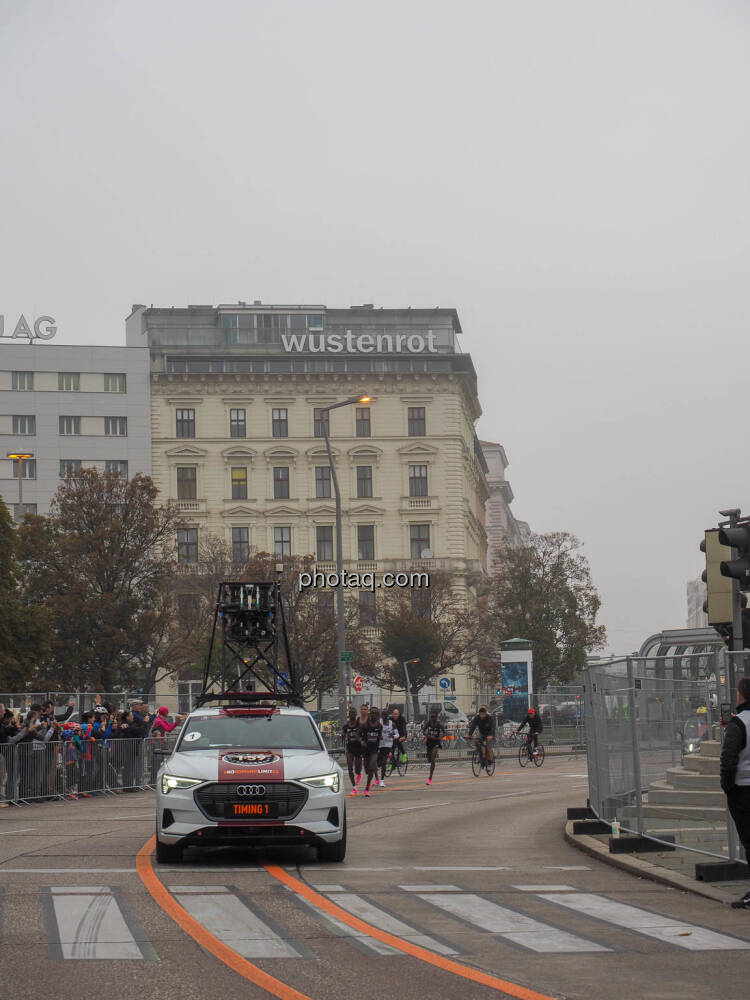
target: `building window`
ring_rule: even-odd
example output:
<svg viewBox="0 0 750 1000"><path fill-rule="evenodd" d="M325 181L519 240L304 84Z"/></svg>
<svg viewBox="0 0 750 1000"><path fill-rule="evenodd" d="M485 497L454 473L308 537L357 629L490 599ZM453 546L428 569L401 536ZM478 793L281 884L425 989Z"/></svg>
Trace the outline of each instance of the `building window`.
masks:
<svg viewBox="0 0 750 1000"><path fill-rule="evenodd" d="M356 408L356 437L371 437L371 412L370 407Z"/></svg>
<svg viewBox="0 0 750 1000"><path fill-rule="evenodd" d="M67 478L75 476L82 469L82 460L76 459L64 459L59 461L59 478Z"/></svg>
<svg viewBox="0 0 750 1000"><path fill-rule="evenodd" d="M424 497L428 496L427 465L409 465L409 497Z"/></svg>
<svg viewBox="0 0 750 1000"><path fill-rule="evenodd" d="M273 481L274 499L288 499L290 495L289 488L289 467L273 467Z"/></svg>
<svg viewBox="0 0 750 1000"><path fill-rule="evenodd" d="M198 559L198 528L187 528L178 530L177 534L178 546L178 563L197 563Z"/></svg>
<svg viewBox="0 0 750 1000"><path fill-rule="evenodd" d="M274 553L277 558L281 558L291 555L291 527L274 527Z"/></svg>
<svg viewBox="0 0 750 1000"><path fill-rule="evenodd" d="M375 593L368 590L360 590L358 595L359 601L359 623L360 627L376 627L376 612Z"/></svg>
<svg viewBox="0 0 750 1000"><path fill-rule="evenodd" d="M13 516L14 522L19 523L25 515L29 514L33 515L37 514L37 503L25 503L23 504L13 504Z"/></svg>
<svg viewBox="0 0 750 1000"><path fill-rule="evenodd" d="M118 460L105 460L105 472L117 475L124 479L128 479L128 461Z"/></svg>
<svg viewBox="0 0 750 1000"><path fill-rule="evenodd" d="M197 467L177 467L177 500L197 500Z"/></svg>
<svg viewBox="0 0 750 1000"><path fill-rule="evenodd" d="M104 432L106 436L127 436L127 417L104 417Z"/></svg>
<svg viewBox="0 0 750 1000"><path fill-rule="evenodd" d="M247 499L248 495L248 490L247 467L235 467L231 469L231 498L234 500L243 499Z"/></svg>
<svg viewBox="0 0 750 1000"><path fill-rule="evenodd" d="M256 315L257 329L257 337L259 343L279 343L281 332L285 332L287 328L287 314L262 314Z"/></svg>
<svg viewBox="0 0 750 1000"><path fill-rule="evenodd" d="M334 607L334 601L335 595L333 591L318 588L315 592L317 600L317 607L318 615L322 622L329 623L333 621L335 612Z"/></svg>
<svg viewBox="0 0 750 1000"><path fill-rule="evenodd" d="M200 595L192 593L177 594L177 607L179 616L182 622L191 625L197 623L200 610Z"/></svg>
<svg viewBox="0 0 750 1000"><path fill-rule="evenodd" d="M327 526L316 526L316 542L317 560L320 562L332 562L334 557L333 552L333 527L329 525Z"/></svg>
<svg viewBox="0 0 750 1000"><path fill-rule="evenodd" d="M12 416L12 433L15 435L35 435L36 431L36 423L34 415L16 416Z"/></svg>
<svg viewBox="0 0 750 1000"><path fill-rule="evenodd" d="M22 471L22 478L26 480L36 480L36 459L25 459L21 461ZM12 460L13 476L14 479L18 479L18 474L19 464L17 460Z"/></svg>
<svg viewBox="0 0 750 1000"><path fill-rule="evenodd" d="M250 552L249 541L249 527L232 527L232 561L235 563L245 563L248 561Z"/></svg>
<svg viewBox="0 0 750 1000"><path fill-rule="evenodd" d="M329 420L329 411L323 408L314 408L314 437L319 438L324 438L327 431L330 435Z"/></svg>
<svg viewBox="0 0 750 1000"><path fill-rule="evenodd" d="M230 409L230 438L246 438L246 413L245 409Z"/></svg>
<svg viewBox="0 0 750 1000"><path fill-rule="evenodd" d="M357 530L358 556L358 561L373 561L375 558L374 535L374 525L358 525Z"/></svg>
<svg viewBox="0 0 750 1000"><path fill-rule="evenodd" d="M426 436L426 428L425 407L408 407L408 436Z"/></svg>
<svg viewBox="0 0 750 1000"><path fill-rule="evenodd" d="M59 416L59 435L72 436L80 435L81 431L81 418L78 416Z"/></svg>
<svg viewBox="0 0 750 1000"><path fill-rule="evenodd" d="M80 387L80 373L62 373L58 373L58 391L79 391Z"/></svg>
<svg viewBox="0 0 750 1000"><path fill-rule="evenodd" d="M104 374L104 392L121 393L126 393L126 374Z"/></svg>
<svg viewBox="0 0 750 1000"><path fill-rule="evenodd" d="M16 371L12 371L12 390L19 391L31 391L34 387L34 372Z"/></svg>
<svg viewBox="0 0 750 1000"><path fill-rule="evenodd" d="M415 617L425 620L431 620L431 596L429 588L412 587L410 592L412 612Z"/></svg>
<svg viewBox="0 0 750 1000"><path fill-rule="evenodd" d="M315 476L316 498L331 498L331 471L330 466L315 467Z"/></svg>
<svg viewBox="0 0 750 1000"><path fill-rule="evenodd" d="M288 437L288 412L287 408L272 408L272 437L277 438L284 438Z"/></svg>
<svg viewBox="0 0 750 1000"><path fill-rule="evenodd" d="M357 486L357 497L362 498L373 497L372 480L372 466L356 466Z"/></svg>
<svg viewBox="0 0 750 1000"><path fill-rule="evenodd" d="M176 438L195 438L195 409L176 409Z"/></svg>
<svg viewBox="0 0 750 1000"><path fill-rule="evenodd" d="M430 528L429 524L412 524L410 527L410 556L412 560L417 560L423 558L422 552L430 548Z"/></svg>

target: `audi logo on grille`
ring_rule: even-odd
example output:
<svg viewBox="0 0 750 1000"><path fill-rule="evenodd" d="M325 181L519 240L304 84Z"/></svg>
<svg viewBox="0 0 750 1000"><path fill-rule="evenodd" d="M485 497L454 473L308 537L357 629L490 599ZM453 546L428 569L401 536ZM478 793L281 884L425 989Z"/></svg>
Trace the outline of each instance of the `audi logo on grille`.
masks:
<svg viewBox="0 0 750 1000"><path fill-rule="evenodd" d="M237 794L240 796L261 796L266 793L266 789L264 785L256 785L239 785L236 790Z"/></svg>

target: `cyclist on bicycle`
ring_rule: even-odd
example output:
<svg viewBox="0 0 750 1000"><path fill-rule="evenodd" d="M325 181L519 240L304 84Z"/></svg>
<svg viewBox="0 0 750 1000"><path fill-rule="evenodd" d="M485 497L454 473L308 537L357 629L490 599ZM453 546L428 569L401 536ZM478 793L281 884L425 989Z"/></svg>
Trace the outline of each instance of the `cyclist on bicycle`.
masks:
<svg viewBox="0 0 750 1000"><path fill-rule="evenodd" d="M400 754L402 763L406 762L405 742L407 734L406 721L400 713L399 709L395 708L392 714L392 722L395 730L393 748L393 755Z"/></svg>
<svg viewBox="0 0 750 1000"><path fill-rule="evenodd" d="M430 770L428 779L426 784L431 785L436 764L440 742L446 735L446 731L442 724L438 721L438 716L437 712L432 712L427 722L423 725L422 732L426 740L426 745L427 757L430 763Z"/></svg>
<svg viewBox="0 0 750 1000"><path fill-rule="evenodd" d="M478 751L483 765L493 761L492 743L495 735L495 727L494 718L489 714L486 706L482 705L470 724L468 735L470 740L476 729L477 734L474 738L475 745Z"/></svg>
<svg viewBox="0 0 750 1000"><path fill-rule="evenodd" d="M530 746L533 742L533 755L538 755L538 741L539 735L543 730L543 725L540 717L536 712L534 708L530 707L525 718L516 731L518 735L527 724L529 727L529 732L527 736L527 742Z"/></svg>

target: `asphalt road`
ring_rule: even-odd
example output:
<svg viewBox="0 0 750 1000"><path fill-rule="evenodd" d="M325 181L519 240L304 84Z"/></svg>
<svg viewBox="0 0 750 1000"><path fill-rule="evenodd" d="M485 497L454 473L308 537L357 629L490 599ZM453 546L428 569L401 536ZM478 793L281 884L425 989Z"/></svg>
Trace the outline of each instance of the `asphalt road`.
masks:
<svg viewBox="0 0 750 1000"><path fill-rule="evenodd" d="M142 793L9 809L0 812L0 995L8 997L46 989L82 991L115 1000L250 998L396 1000L569 997L590 1000L695 1000L740 996L750 960L750 914L630 876L582 855L563 841L565 806L586 803L585 762L548 758L542 769L524 769L505 761L492 778L473 778L466 768L445 762L428 789L421 769L393 781L369 798L348 799L349 847L345 864L319 866L308 851L189 853L181 867L157 866L150 856L154 804L152 794Z"/></svg>

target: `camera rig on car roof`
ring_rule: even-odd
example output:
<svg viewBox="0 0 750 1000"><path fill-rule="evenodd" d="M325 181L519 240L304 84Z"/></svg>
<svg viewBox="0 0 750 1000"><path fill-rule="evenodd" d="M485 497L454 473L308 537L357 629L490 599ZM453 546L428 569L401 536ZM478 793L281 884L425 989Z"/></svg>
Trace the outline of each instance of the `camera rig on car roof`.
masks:
<svg viewBox="0 0 750 1000"><path fill-rule="evenodd" d="M231 695L236 697L251 693L254 678L262 687L255 697L264 695L299 705L303 704L296 667L292 659L279 582L226 581L219 584L211 637L203 675L202 691L197 704ZM220 626L221 633L221 679L218 691L211 677L211 662ZM283 641L287 672L280 670L279 657L279 644ZM230 679L229 673L232 666L236 667L236 675Z"/></svg>

